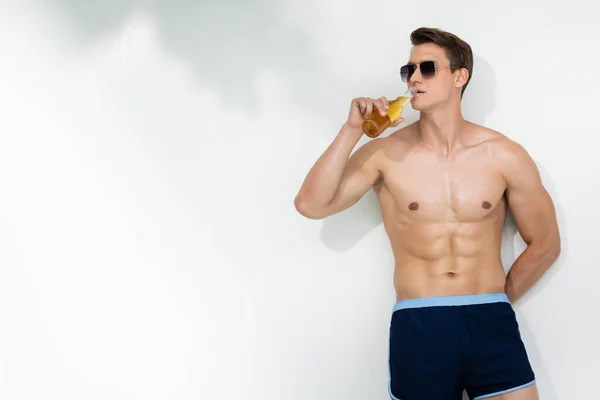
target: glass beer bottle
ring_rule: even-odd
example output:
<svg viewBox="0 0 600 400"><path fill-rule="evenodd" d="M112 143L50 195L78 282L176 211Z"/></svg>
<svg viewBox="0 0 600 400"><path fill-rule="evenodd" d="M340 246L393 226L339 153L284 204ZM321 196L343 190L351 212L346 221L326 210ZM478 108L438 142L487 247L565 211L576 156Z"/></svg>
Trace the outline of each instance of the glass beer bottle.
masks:
<svg viewBox="0 0 600 400"><path fill-rule="evenodd" d="M414 95L415 91L412 87L401 96L393 100L389 101L389 106L386 115L382 116L379 111L374 106L370 117L363 122L362 127L363 132L370 138L374 138L380 135L391 125L401 117L403 109L410 101Z"/></svg>

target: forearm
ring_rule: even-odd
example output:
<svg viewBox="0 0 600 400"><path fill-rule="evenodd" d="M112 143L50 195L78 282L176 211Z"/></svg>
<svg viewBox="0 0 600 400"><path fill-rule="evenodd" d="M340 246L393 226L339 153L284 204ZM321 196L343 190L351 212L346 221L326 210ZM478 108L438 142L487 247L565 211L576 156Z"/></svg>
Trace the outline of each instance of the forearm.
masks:
<svg viewBox="0 0 600 400"><path fill-rule="evenodd" d="M537 283L558 257L560 250L560 246L556 244L541 244L530 244L521 254L516 260L512 266L506 278L505 291L511 303L515 303L518 300L530 289Z"/></svg>
<svg viewBox="0 0 600 400"><path fill-rule="evenodd" d="M337 193L347 163L352 151L362 136L362 130L359 128L354 128L344 123L334 140L309 171L296 198L296 202L308 203L313 207L325 207L330 203Z"/></svg>

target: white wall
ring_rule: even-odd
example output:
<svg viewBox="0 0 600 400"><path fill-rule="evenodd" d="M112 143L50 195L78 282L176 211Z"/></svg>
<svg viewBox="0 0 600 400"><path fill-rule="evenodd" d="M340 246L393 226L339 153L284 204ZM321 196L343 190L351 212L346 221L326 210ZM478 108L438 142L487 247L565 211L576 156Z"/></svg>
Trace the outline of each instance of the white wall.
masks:
<svg viewBox="0 0 600 400"><path fill-rule="evenodd" d="M352 96L394 96L404 89L397 72L409 55L409 32L422 25L448 29L471 43L476 56L473 80L464 96L464 112L469 119L501 131L525 146L536 161L556 205L563 241L563 254L541 283L515 306L543 400L586 398L596 395L600 350L597 312L600 272L595 234L600 223L598 185L600 178L598 105L600 55L599 2L580 0L559 3L454 1L450 2L345 1L161 2L145 0L89 2L74 0L11 2L0 4L0 399L223 399L274 400L387 399L387 332L393 302L392 257L372 192L348 211L322 221L308 221L295 212L292 201L307 171L333 138L346 117ZM511 223L505 230L504 262L508 268L525 246Z"/></svg>

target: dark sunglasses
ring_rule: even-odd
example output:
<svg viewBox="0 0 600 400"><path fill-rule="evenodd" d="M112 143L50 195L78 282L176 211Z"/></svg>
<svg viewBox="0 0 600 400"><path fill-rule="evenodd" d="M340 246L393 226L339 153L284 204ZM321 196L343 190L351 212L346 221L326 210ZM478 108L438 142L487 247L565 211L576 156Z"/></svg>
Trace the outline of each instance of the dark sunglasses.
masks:
<svg viewBox="0 0 600 400"><path fill-rule="evenodd" d="M450 67L441 67L436 65L434 61L424 61L418 64L408 64L401 67L400 72L401 78L403 82L407 82L412 76L418 67L420 69L422 77L425 79L428 79L434 77L436 73L436 70L444 68L452 68Z"/></svg>

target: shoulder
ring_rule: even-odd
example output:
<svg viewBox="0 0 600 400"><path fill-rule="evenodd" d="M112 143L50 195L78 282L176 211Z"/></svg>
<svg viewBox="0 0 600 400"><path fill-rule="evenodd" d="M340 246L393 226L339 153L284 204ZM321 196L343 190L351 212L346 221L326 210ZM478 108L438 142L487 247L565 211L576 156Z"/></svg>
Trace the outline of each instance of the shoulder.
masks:
<svg viewBox="0 0 600 400"><path fill-rule="evenodd" d="M393 132L393 133L388 136L371 139L366 142L355 151L356 155L360 154L364 157L369 157L372 161L380 164L391 158L395 158L408 152L416 142L416 132L413 126L409 125Z"/></svg>
<svg viewBox="0 0 600 400"><path fill-rule="evenodd" d="M417 122L413 123L405 126L395 131L386 138L388 139L397 140L401 140L407 143L414 142L417 138L418 133L417 130Z"/></svg>
<svg viewBox="0 0 600 400"><path fill-rule="evenodd" d="M380 157L383 168L391 167L393 165L397 165L403 161L412 151L418 142L418 133L414 124L411 124L395 131L391 134L381 140L381 146Z"/></svg>
<svg viewBox="0 0 600 400"><path fill-rule="evenodd" d="M485 141L488 153L496 166L507 182L522 179L533 180L537 179L539 175L537 167L528 150L522 144L498 131L488 128L480 127L482 134L486 137Z"/></svg>
<svg viewBox="0 0 600 400"><path fill-rule="evenodd" d="M397 151L404 152L408 151L414 147L418 140L418 134L415 123L404 127L395 131L390 135L383 140L385 140L384 145L386 149L391 150Z"/></svg>
<svg viewBox="0 0 600 400"><path fill-rule="evenodd" d="M493 129L474 124L472 124L472 128L477 135L478 139L483 144L485 144L490 155L496 160L503 164L509 164L511 165L519 161L525 161L531 158L525 147L515 140L510 138L501 132Z"/></svg>

